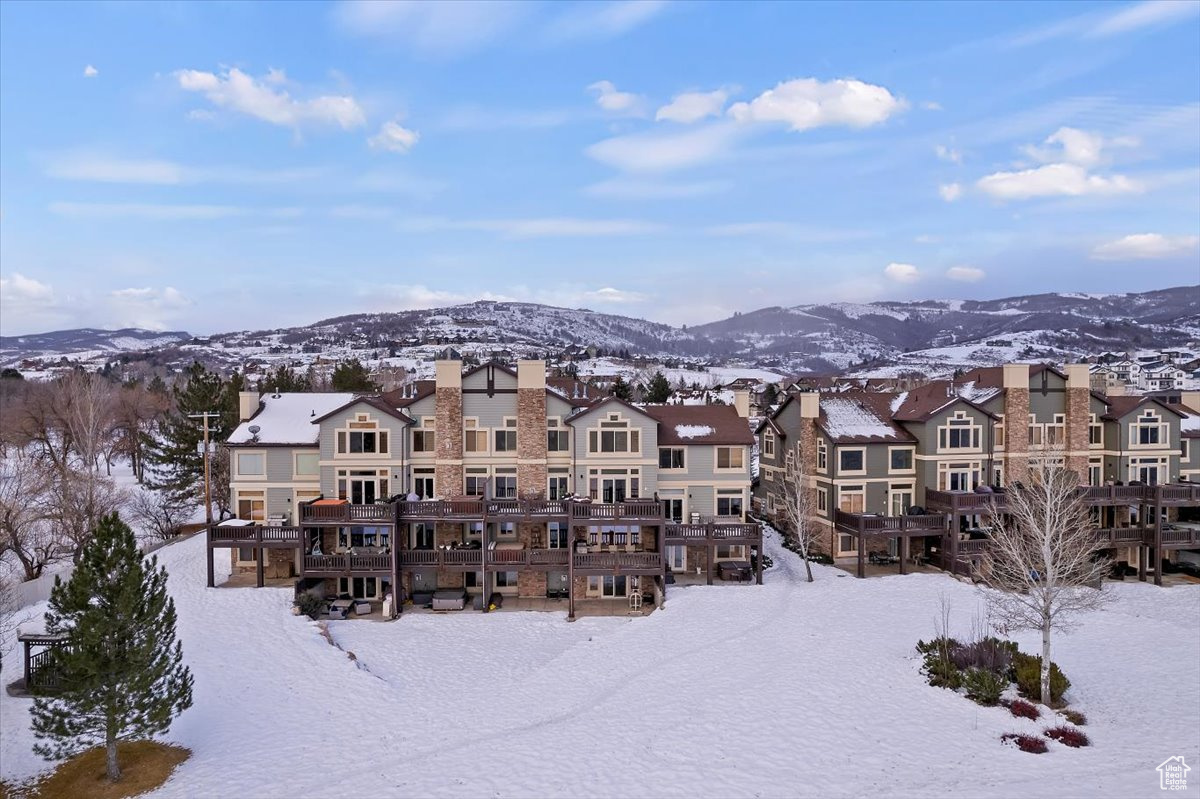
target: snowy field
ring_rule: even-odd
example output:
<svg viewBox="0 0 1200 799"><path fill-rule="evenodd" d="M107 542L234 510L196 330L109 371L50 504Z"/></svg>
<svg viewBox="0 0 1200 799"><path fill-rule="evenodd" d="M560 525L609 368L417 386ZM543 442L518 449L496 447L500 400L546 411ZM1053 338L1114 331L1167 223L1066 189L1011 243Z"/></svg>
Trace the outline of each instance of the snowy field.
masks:
<svg viewBox="0 0 1200 799"><path fill-rule="evenodd" d="M672 587L666 608L642 619L590 618L568 624L560 613L515 612L407 615L395 623L332 622L332 647L312 621L290 615L290 589L204 589L204 541L197 537L160 550L178 606L186 659L195 674L195 706L174 723L168 737L195 752L155 797L396 796L543 797L547 796L748 797L805 796L1147 796L1160 794L1155 766L1174 755L1200 767L1200 585L1162 589L1139 583L1113 585L1116 601L1058 644L1056 658L1073 682L1067 698L1088 716L1093 748L1072 751L1054 742L1045 756L1001 746L1000 734L1044 727L925 684L912 645L933 635L940 594L952 601L955 633L966 635L979 598L973 587L939 574L857 580L832 568L819 567L813 585L799 581L797 559L768 542L776 564L762 586ZM1 695L0 705L0 776L23 781L46 766L30 753L27 700ZM1200 795L1200 770L1193 771L1188 797ZM1022 635L1021 646L1032 652L1036 636Z"/></svg>

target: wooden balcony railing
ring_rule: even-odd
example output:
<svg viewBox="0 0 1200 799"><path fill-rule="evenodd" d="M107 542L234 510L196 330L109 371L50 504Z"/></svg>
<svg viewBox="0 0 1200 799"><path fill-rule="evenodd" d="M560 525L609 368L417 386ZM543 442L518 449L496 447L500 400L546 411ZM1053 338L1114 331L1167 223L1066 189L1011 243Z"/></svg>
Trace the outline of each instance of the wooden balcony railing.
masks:
<svg viewBox="0 0 1200 799"><path fill-rule="evenodd" d="M487 550L487 566L502 569L512 569L530 566L560 566L565 568L568 564L568 551L564 549L522 549L518 550ZM482 550L404 550L399 553L401 566L410 567L441 568L446 566L465 567L481 567L482 559Z"/></svg>
<svg viewBox="0 0 1200 799"><path fill-rule="evenodd" d="M854 534L873 535L935 535L944 531L948 524L948 516L942 513L916 515L888 516L852 513L838 510L835 513L835 527L840 531Z"/></svg>
<svg viewBox="0 0 1200 799"><path fill-rule="evenodd" d="M390 523L395 522L395 512L394 505L390 503L360 504L347 504L326 505L304 504L300 506L301 522L314 525Z"/></svg>
<svg viewBox="0 0 1200 799"><path fill-rule="evenodd" d="M572 519L587 520L660 520L665 516L661 503L651 500L628 500L623 502L608 503L594 502L570 502L570 514Z"/></svg>
<svg viewBox="0 0 1200 799"><path fill-rule="evenodd" d="M635 552L633 553L575 553L574 558L574 564L576 568L587 569L601 569L618 571L622 569L635 570L662 570L662 558L658 552Z"/></svg>
<svg viewBox="0 0 1200 799"><path fill-rule="evenodd" d="M719 541L741 539L760 542L762 535L762 529L760 524L734 522L728 523L712 522L705 524L668 524L664 526L664 537L667 541L686 543L690 542L703 543L707 540Z"/></svg>
<svg viewBox="0 0 1200 799"><path fill-rule="evenodd" d="M301 527L295 526L267 526L261 525L227 526L216 524L208 526L209 541L215 544L240 544L253 545L257 543L283 545L299 545L302 539Z"/></svg>
<svg viewBox="0 0 1200 799"><path fill-rule="evenodd" d="M1156 485L1126 485L1080 486L1078 490L1080 495L1087 504L1093 506L1109 506L1143 504L1159 504L1167 506L1200 505L1200 484L1175 483ZM973 514L989 512L993 506L1002 513L1006 508L1008 491L1020 490L1013 487L1004 492L980 493L962 491L946 491L927 489L925 493L925 504L929 509L960 514Z"/></svg>
<svg viewBox="0 0 1200 799"><path fill-rule="evenodd" d="M1098 541L1116 546L1126 546L1139 544L1143 542L1146 532L1140 527L1105 527L1095 529L1095 534Z"/></svg>
<svg viewBox="0 0 1200 799"><path fill-rule="evenodd" d="M304 555L302 565L303 572L310 573L336 573L359 572L374 572L384 574L391 572L391 555L386 553L376 554L356 554Z"/></svg>

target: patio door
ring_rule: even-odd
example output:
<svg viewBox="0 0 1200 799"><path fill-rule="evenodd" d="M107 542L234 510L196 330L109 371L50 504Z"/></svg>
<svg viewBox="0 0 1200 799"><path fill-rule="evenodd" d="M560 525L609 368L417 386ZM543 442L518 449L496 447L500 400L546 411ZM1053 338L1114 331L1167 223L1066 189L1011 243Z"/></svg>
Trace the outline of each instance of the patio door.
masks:
<svg viewBox="0 0 1200 799"><path fill-rule="evenodd" d="M675 523L682 523L683 517L683 499L664 499L662 501L665 517Z"/></svg>
<svg viewBox="0 0 1200 799"><path fill-rule="evenodd" d="M619 598L627 596L628 586L628 578L623 575L605 575L602 579L603 581L601 595L606 598Z"/></svg>
<svg viewBox="0 0 1200 799"><path fill-rule="evenodd" d="M679 572L681 573L686 571L686 546L681 545L666 547L666 555L668 568L673 572Z"/></svg>
<svg viewBox="0 0 1200 799"><path fill-rule="evenodd" d="M413 550L432 550L434 547L434 532L432 526L421 523L412 524L411 539L410 545Z"/></svg>
<svg viewBox="0 0 1200 799"><path fill-rule="evenodd" d="M422 499L431 499L434 495L434 478L431 476L425 476L415 475L413 482L413 492Z"/></svg>
<svg viewBox="0 0 1200 799"><path fill-rule="evenodd" d="M350 492L349 501L354 505L373 504L379 499L377 478L373 475L369 478L352 477L349 482Z"/></svg>
<svg viewBox="0 0 1200 799"><path fill-rule="evenodd" d="M627 488L627 478L616 478L604 477L601 481L602 494L601 501L607 503L621 502L625 501Z"/></svg>

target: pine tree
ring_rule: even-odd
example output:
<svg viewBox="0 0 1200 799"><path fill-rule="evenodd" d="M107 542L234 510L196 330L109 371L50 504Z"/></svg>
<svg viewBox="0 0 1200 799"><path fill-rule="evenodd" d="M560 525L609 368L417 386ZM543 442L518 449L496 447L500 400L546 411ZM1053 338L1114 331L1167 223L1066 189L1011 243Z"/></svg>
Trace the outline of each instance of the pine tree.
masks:
<svg viewBox="0 0 1200 799"><path fill-rule="evenodd" d="M58 695L36 698L32 710L32 728L39 742L33 749L45 759L61 759L98 745L106 746L108 779L115 781L120 778L117 741L147 738L167 731L174 717L192 705L192 676L182 661L182 650L175 633L176 610L166 590L167 573L154 556L144 562L131 530L115 513L103 518L85 549L82 560L67 584L57 579L45 618L48 633L69 635L69 646L53 648L49 666L59 674L62 690Z"/></svg>
<svg viewBox="0 0 1200 799"><path fill-rule="evenodd" d="M625 401L629 401L632 396L632 389L622 376L618 375L616 379L612 384L610 390L611 395Z"/></svg>
<svg viewBox="0 0 1200 799"><path fill-rule="evenodd" d="M373 393L379 391L379 386L371 380L368 370L358 359L354 358L336 365L332 375L331 382L334 391L347 392Z"/></svg>
<svg viewBox="0 0 1200 799"><path fill-rule="evenodd" d="M668 399L671 393L671 388L667 379L661 371L656 371L649 383L644 398L647 403L665 403Z"/></svg>
<svg viewBox="0 0 1200 799"><path fill-rule="evenodd" d="M762 402L765 409L775 404L778 397L778 389L775 383L767 383L764 389Z"/></svg>
<svg viewBox="0 0 1200 799"><path fill-rule="evenodd" d="M230 397L220 376L208 371L200 362L194 362L186 374L186 381L172 388L175 408L159 423L157 431L147 436L145 458L149 467L147 484L153 489L164 491L175 501L202 501L204 464L202 422L188 416L206 411L219 413L218 417L209 419L209 442L223 442L237 422L236 391L232 396L233 406L230 410Z"/></svg>

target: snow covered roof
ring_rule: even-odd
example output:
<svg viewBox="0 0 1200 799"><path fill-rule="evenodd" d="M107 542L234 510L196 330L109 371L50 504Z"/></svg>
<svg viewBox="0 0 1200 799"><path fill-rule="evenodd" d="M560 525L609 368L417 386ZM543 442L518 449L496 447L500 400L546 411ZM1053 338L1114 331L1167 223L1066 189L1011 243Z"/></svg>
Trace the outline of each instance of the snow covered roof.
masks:
<svg viewBox="0 0 1200 799"><path fill-rule="evenodd" d="M644 405L641 410L659 422L658 441L659 446L681 446L703 444L741 445L752 446L755 442L747 419L739 415L734 407L729 405L667 405Z"/></svg>
<svg viewBox="0 0 1200 799"><path fill-rule="evenodd" d="M313 445L318 444L319 426L312 422L353 401L357 397L351 393L284 393L262 395L258 412L249 420L240 424L226 441L230 444Z"/></svg>
<svg viewBox="0 0 1200 799"><path fill-rule="evenodd" d="M910 441L911 435L891 420L891 405L895 400L891 395L863 392L856 392L851 395L842 395L822 398L820 405L821 412L820 425L827 435L836 442Z"/></svg>

